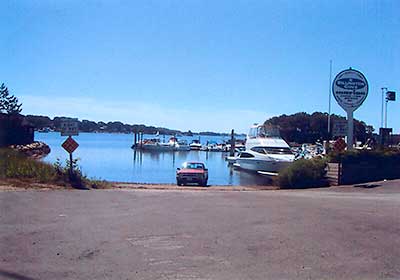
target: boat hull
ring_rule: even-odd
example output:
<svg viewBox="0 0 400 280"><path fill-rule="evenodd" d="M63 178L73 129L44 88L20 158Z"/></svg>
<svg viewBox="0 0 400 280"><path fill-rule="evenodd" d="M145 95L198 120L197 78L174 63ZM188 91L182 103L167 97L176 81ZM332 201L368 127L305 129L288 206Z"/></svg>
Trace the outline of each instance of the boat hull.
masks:
<svg viewBox="0 0 400 280"><path fill-rule="evenodd" d="M174 150L179 151L190 151L191 150L190 146L179 146L174 148L176 149Z"/></svg>
<svg viewBox="0 0 400 280"><path fill-rule="evenodd" d="M172 146L162 145L158 145L150 144L152 145L146 144L142 145L138 144L136 147L137 149L151 151L174 151L174 147Z"/></svg>
<svg viewBox="0 0 400 280"><path fill-rule="evenodd" d="M237 166L241 168L242 169L254 171L261 171L278 173L282 170L288 167L292 162L290 161L269 161L253 159L249 159L237 158L236 160Z"/></svg>
<svg viewBox="0 0 400 280"><path fill-rule="evenodd" d="M201 146L196 146L198 145L195 146L191 145L190 147L190 151L191 150L199 151L201 148Z"/></svg>

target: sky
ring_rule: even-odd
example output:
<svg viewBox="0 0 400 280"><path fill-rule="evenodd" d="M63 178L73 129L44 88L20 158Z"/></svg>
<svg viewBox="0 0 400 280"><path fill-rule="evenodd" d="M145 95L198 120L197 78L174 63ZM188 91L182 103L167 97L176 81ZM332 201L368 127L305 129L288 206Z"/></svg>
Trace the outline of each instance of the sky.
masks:
<svg viewBox="0 0 400 280"><path fill-rule="evenodd" d="M351 67L362 72L369 82L369 94L363 105L354 113L354 117L379 129L381 122L382 86L400 93L400 1L396 0L309 0L210 1L204 0L87 1L73 0L2 0L0 4L2 15L0 19L0 79L23 104L23 114L75 117L97 121L121 121L127 123L159 126L182 130L229 132L232 128L241 133L247 132L249 126L277 115L319 111L328 112L330 77L329 64L332 59L332 80L338 72ZM392 127L395 133L400 133L400 101L388 103L388 127ZM332 96L331 113L346 115Z"/></svg>

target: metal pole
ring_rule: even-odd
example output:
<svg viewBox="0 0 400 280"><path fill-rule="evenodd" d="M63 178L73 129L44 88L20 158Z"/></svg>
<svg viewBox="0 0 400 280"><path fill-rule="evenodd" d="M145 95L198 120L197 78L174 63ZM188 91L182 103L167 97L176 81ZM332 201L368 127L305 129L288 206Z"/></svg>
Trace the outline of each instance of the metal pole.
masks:
<svg viewBox="0 0 400 280"><path fill-rule="evenodd" d="M381 88L382 92L382 98L381 113L381 127L383 128L384 123L383 119L384 115L384 91L387 90L387 87L383 87Z"/></svg>
<svg viewBox="0 0 400 280"><path fill-rule="evenodd" d="M353 121L353 111L347 111L348 127L347 144L347 151L352 150L353 146L353 132L354 128Z"/></svg>
<svg viewBox="0 0 400 280"><path fill-rule="evenodd" d="M331 123L331 96L332 80L332 60L330 60L330 69L329 86L329 98L328 115L328 134L330 134L331 128L330 121Z"/></svg>
<svg viewBox="0 0 400 280"><path fill-rule="evenodd" d="M387 128L387 110L388 100L386 100L385 103L385 128Z"/></svg>
<svg viewBox="0 0 400 280"><path fill-rule="evenodd" d="M72 178L73 174L73 160L72 153L69 153L70 161L70 178Z"/></svg>

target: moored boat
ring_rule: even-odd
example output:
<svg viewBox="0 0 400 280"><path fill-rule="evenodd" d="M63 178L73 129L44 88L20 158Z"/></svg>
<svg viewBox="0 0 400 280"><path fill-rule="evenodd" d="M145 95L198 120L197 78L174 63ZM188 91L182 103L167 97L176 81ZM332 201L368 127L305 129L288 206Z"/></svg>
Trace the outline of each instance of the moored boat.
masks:
<svg viewBox="0 0 400 280"><path fill-rule="evenodd" d="M246 145L245 143L246 150L239 153L239 154L236 158L236 166L246 170L259 171L265 173L277 174L280 171L288 166L294 161L295 157L287 143L280 137L278 129L273 127L266 127L263 125L256 125L251 128L246 140Z"/></svg>
<svg viewBox="0 0 400 280"><path fill-rule="evenodd" d="M191 144L189 145L191 150L199 150L203 147L202 146L200 142L200 140L195 140L197 139L193 140Z"/></svg>

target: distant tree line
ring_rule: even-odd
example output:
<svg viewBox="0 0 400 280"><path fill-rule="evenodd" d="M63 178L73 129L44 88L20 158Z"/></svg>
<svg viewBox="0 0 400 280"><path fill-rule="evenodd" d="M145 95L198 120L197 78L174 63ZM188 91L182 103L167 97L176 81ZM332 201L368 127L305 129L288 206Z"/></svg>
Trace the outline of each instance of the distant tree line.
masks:
<svg viewBox="0 0 400 280"><path fill-rule="evenodd" d="M157 132L161 135L182 135L191 136L196 135L219 136L228 136L228 133L206 132L201 132L197 133L189 131L185 132L180 131L161 127L149 126L141 124L125 124L119 121L107 122L100 121L98 122L87 120L81 120L83 121L78 121L79 125L79 131L84 132L95 132L118 133L137 133L141 132L145 134L156 134ZM45 128L49 128L56 131L59 131L61 126L61 121L68 119L72 119L67 117L55 117L52 119L47 116L31 115L27 115L25 118L30 124L34 126L36 130L40 130Z"/></svg>
<svg viewBox="0 0 400 280"><path fill-rule="evenodd" d="M279 127L282 138L288 142L303 143L314 143L319 140L326 140L331 139L331 135L328 132L327 126L328 120L328 114L326 113L317 112L310 114L303 112L292 114L293 115L283 115L271 118L265 121L264 125L273 125ZM367 126L364 122L354 119L354 136L357 141L365 142L368 136L366 129ZM345 118L339 115L331 114L331 128L333 127L333 123L338 120L345 120Z"/></svg>
<svg viewBox="0 0 400 280"><path fill-rule="evenodd" d="M119 121L107 122L100 121L98 122L87 120L81 120L83 121L78 121L79 125L79 130L82 132L96 132L119 133L136 133L142 132L146 134L154 134L158 132L161 134L167 134L171 135L176 134L181 132L179 131L160 127L148 126L141 124L125 124ZM61 122L67 119L72 119L67 117L55 117L52 119L47 116L28 115L24 118L34 126L37 131L44 128L49 128L59 132L61 126Z"/></svg>

